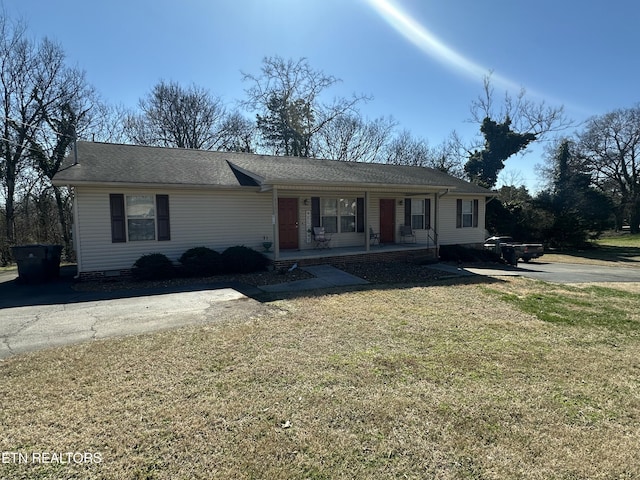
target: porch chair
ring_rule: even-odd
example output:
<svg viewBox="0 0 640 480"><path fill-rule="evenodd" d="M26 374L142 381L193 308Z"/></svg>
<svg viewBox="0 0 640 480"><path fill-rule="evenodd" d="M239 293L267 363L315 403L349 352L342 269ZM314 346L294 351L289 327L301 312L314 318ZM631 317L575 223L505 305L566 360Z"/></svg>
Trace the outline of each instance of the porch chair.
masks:
<svg viewBox="0 0 640 480"><path fill-rule="evenodd" d="M400 228L400 235L401 243L416 243L416 236L411 226L407 225L401 225Z"/></svg>
<svg viewBox="0 0 640 480"><path fill-rule="evenodd" d="M314 244L314 248L330 248L329 244L331 240L331 234L325 232L325 227L313 227Z"/></svg>
<svg viewBox="0 0 640 480"><path fill-rule="evenodd" d="M373 231L372 227L370 227L369 230L369 237L370 245L376 245L376 244L380 245L380 234Z"/></svg>

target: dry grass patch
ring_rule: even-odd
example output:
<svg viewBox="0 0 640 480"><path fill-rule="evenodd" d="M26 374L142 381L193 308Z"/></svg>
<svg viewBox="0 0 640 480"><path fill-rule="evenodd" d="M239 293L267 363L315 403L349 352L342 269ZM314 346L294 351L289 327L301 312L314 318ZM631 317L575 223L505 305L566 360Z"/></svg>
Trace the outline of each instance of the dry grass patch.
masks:
<svg viewBox="0 0 640 480"><path fill-rule="evenodd" d="M16 357L0 363L1 437L0 451L101 451L103 463L91 465L44 465L0 464L0 478L203 478L475 478L479 479L638 478L637 447L640 442L640 352L637 330L618 331L602 325L545 322L505 296L525 297L533 286L542 291L547 285L516 279L491 284L378 289L295 298L273 302L265 315L168 332L99 342ZM572 288L564 293L572 298L598 294ZM608 302L638 302L634 298L608 296Z"/></svg>

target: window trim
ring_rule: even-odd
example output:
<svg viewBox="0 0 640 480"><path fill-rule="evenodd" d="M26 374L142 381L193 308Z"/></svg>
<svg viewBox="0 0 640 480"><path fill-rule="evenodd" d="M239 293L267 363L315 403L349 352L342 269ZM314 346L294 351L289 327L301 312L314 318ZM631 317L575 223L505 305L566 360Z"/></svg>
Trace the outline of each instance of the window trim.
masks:
<svg viewBox="0 0 640 480"><path fill-rule="evenodd" d="M125 211L127 231L127 240L130 242L148 242L157 240L156 203L154 195L142 194L134 194L132 195L125 195ZM141 228L140 233L137 228L133 230L136 235L142 234L149 237L152 232L152 238L132 238L132 226L137 222L144 222L145 226ZM140 204L136 199L142 199L142 208L148 205L152 206L149 210L150 214L147 214L146 207L143 214L131 214L130 209L135 211ZM148 228L152 225L151 229Z"/></svg>
<svg viewBox="0 0 640 480"><path fill-rule="evenodd" d="M357 197L343 197L338 199L338 221L340 232L338 233L357 233L357 216L358 212L357 203ZM353 230L350 229L346 231L343 230L343 218L345 219L349 218L348 222L353 225Z"/></svg>
<svg viewBox="0 0 640 480"><path fill-rule="evenodd" d="M336 219L336 231L326 230L329 233L341 234L360 233L364 233L364 198L355 196L328 196L324 197L311 197L311 205L312 227L318 227L322 226L327 227L324 223L324 218L331 217ZM353 206L355 215L355 222L354 226L355 230L351 231L342 231L342 217L353 217L353 215L342 215L341 202L345 200L351 200L356 202ZM324 215L323 209L325 200L335 201L336 207L336 217Z"/></svg>
<svg viewBox="0 0 640 480"><path fill-rule="evenodd" d="M478 228L479 216L479 199L456 199L456 228ZM471 212L465 212L464 205L471 205ZM470 216L470 224L468 225L465 224L465 216Z"/></svg>
<svg viewBox="0 0 640 480"><path fill-rule="evenodd" d="M170 217L169 194L133 194L109 194L110 215L111 223L111 237L112 243L146 242L161 241L168 241L171 239L170 230ZM129 236L129 218L127 214L127 197L133 197L136 196L147 196L152 197L154 205L154 214L153 218L154 226L154 239L142 240L131 240Z"/></svg>
<svg viewBox="0 0 640 480"><path fill-rule="evenodd" d="M431 226L430 222L431 218L431 198L405 198L404 202L405 204L405 226L409 226L414 230L430 230ZM414 214L413 209L416 202L420 202L422 206L422 214ZM422 217L422 227L416 227L414 221L414 217Z"/></svg>

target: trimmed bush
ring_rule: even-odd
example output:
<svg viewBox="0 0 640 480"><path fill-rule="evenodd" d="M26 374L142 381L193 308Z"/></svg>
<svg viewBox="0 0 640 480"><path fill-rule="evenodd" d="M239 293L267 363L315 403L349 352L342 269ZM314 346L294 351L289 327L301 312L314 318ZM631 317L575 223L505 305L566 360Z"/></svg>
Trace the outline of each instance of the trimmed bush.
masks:
<svg viewBox="0 0 640 480"><path fill-rule="evenodd" d="M223 270L222 258L221 254L205 246L192 248L183 253L179 260L184 269L184 273L189 276L208 276L220 274Z"/></svg>
<svg viewBox="0 0 640 480"><path fill-rule="evenodd" d="M138 280L158 280L167 279L173 277L175 273L173 265L170 259L163 254L159 253L150 254L144 255L135 262L131 271L134 278Z"/></svg>
<svg viewBox="0 0 640 480"><path fill-rule="evenodd" d="M223 262L225 272L230 273L248 273L266 270L269 263L269 259L259 252L248 247L242 246L236 246L227 248L221 255Z"/></svg>

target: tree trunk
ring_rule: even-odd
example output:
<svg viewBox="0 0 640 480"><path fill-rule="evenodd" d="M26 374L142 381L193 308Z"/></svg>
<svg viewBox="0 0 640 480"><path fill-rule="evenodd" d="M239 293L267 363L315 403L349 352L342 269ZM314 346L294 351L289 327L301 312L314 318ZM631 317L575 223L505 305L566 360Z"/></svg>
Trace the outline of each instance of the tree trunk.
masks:
<svg viewBox="0 0 640 480"><path fill-rule="evenodd" d="M15 205L14 201L15 191L15 169L10 160L6 162L6 171L5 178L7 193L5 207L5 215L6 224L5 226L6 240L8 247L15 245L16 240L15 237Z"/></svg>
<svg viewBox="0 0 640 480"><path fill-rule="evenodd" d="M60 190L57 186L53 186L55 196L59 219L61 231L62 236L64 244L64 254L67 259L71 258L73 253L73 248L69 226L66 219L66 214L64 202Z"/></svg>
<svg viewBox="0 0 640 480"><path fill-rule="evenodd" d="M629 218L630 224L630 232L634 234L636 233L640 233L640 199L636 199L635 201L631 202L630 209L630 214Z"/></svg>

